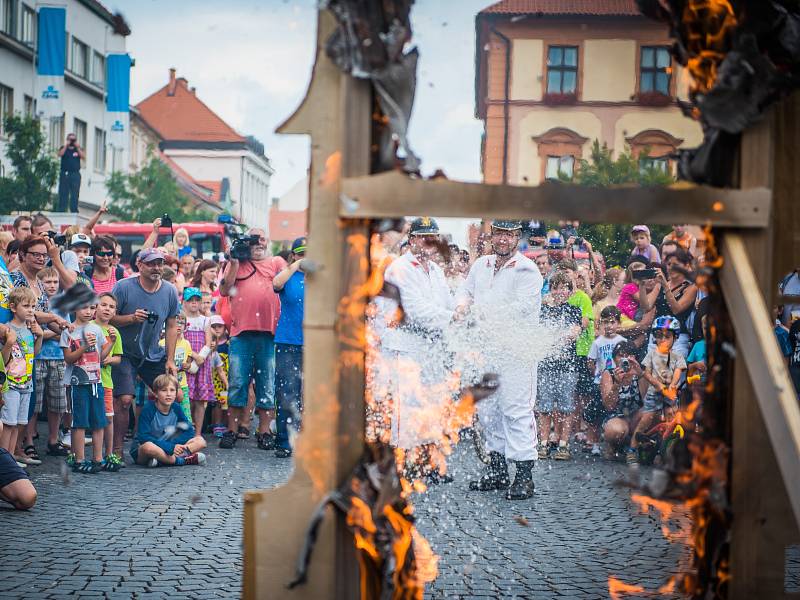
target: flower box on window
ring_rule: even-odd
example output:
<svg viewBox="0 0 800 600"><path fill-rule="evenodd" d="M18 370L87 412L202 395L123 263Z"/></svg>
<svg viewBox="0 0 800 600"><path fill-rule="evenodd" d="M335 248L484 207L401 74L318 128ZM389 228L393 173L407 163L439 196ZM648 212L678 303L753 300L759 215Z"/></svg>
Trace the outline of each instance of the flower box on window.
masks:
<svg viewBox="0 0 800 600"><path fill-rule="evenodd" d="M552 106L572 105L577 103L577 97L575 93L546 93L543 97L544 104Z"/></svg>
<svg viewBox="0 0 800 600"><path fill-rule="evenodd" d="M670 105L673 101L672 97L657 91L650 91L646 92L640 92L637 97L638 103L647 106L665 106Z"/></svg>

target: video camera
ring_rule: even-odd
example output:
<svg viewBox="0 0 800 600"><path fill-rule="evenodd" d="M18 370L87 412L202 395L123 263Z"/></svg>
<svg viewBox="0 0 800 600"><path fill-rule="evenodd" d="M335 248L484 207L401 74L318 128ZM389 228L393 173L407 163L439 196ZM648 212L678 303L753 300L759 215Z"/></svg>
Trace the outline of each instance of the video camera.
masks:
<svg viewBox="0 0 800 600"><path fill-rule="evenodd" d="M55 231L51 230L47 232L47 236L58 246L65 246L67 242L66 235L63 234L59 234Z"/></svg>
<svg viewBox="0 0 800 600"><path fill-rule="evenodd" d="M258 245L260 241L260 235L256 234L246 235L238 234L234 234L232 244L230 250L230 258L238 260L250 260L252 257L252 247Z"/></svg>

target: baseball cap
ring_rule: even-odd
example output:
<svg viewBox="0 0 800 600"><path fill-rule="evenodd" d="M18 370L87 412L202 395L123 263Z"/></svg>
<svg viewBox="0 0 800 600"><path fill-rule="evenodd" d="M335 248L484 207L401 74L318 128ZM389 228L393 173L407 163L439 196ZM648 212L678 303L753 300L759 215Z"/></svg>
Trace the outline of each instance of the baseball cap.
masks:
<svg viewBox="0 0 800 600"><path fill-rule="evenodd" d="M142 262L151 262L155 260L164 260L165 258L164 254L159 250L155 248L147 248L139 252L137 259Z"/></svg>
<svg viewBox="0 0 800 600"><path fill-rule="evenodd" d="M291 247L291 251L296 254L304 254L306 250L307 241L306 237L301 237L294 240Z"/></svg>
<svg viewBox="0 0 800 600"><path fill-rule="evenodd" d="M212 315L209 319L209 324L210 326L219 325L225 325L225 323L221 315Z"/></svg>
<svg viewBox="0 0 800 600"><path fill-rule="evenodd" d="M183 300L186 301L191 299L195 297L202 299L202 293L199 288L195 287L186 287L183 292Z"/></svg>
<svg viewBox="0 0 800 600"><path fill-rule="evenodd" d="M492 221L491 228L496 229L510 231L514 231L522 229L522 222L515 220L509 220L497 219Z"/></svg>
<svg viewBox="0 0 800 600"><path fill-rule="evenodd" d="M92 244L91 238L87 235L82 233L75 233L71 238L70 242L70 246L72 247L83 244L86 245L91 246Z"/></svg>
<svg viewBox="0 0 800 600"><path fill-rule="evenodd" d="M645 225L635 225L632 229L632 233L643 232L647 234L648 235L650 235L650 231L648 227Z"/></svg>

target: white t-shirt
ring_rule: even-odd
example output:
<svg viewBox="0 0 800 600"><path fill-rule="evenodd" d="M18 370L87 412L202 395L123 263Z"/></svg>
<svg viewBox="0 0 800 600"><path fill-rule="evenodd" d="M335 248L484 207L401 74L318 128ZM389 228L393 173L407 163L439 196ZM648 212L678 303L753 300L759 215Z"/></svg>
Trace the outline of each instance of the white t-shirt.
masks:
<svg viewBox="0 0 800 600"><path fill-rule="evenodd" d="M187 330L201 331L205 331L208 326L209 317L201 314L195 317L187 317Z"/></svg>
<svg viewBox="0 0 800 600"><path fill-rule="evenodd" d="M602 335L596 338L591 345L587 358L595 361L594 383L599 385L602 373L606 366L608 361L613 359L613 350L618 343L626 341L627 339L617 333L612 339Z"/></svg>

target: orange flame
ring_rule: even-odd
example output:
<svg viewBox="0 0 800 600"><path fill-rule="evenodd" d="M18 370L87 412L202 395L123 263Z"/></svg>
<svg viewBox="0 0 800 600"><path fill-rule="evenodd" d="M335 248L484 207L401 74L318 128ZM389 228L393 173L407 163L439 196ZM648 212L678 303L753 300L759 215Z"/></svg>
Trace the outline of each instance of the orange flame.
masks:
<svg viewBox="0 0 800 600"><path fill-rule="evenodd" d="M733 8L728 0L690 0L686 5L681 19L687 28L686 47L690 57L687 62L687 68L694 79L693 91L697 93L708 93L716 80L718 68L730 47L730 35L737 25L737 21Z"/></svg>

